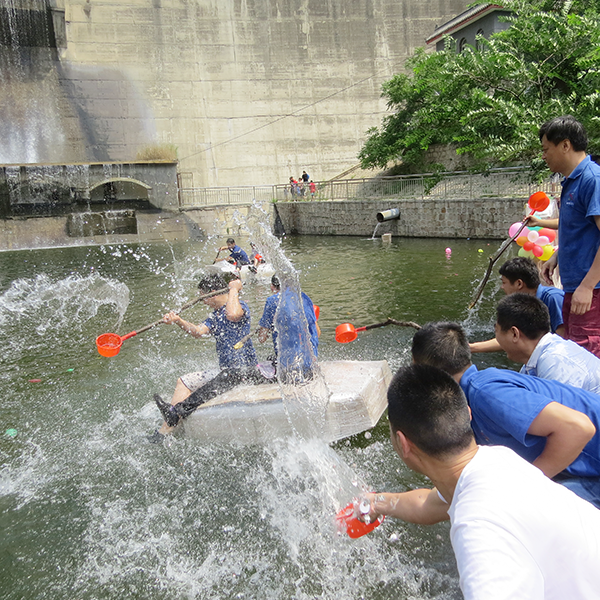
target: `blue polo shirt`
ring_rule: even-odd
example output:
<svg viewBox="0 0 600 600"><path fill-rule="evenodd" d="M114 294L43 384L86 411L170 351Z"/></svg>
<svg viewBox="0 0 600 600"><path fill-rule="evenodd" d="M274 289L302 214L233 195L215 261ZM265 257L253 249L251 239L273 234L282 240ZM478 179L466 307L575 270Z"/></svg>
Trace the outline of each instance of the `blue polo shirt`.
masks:
<svg viewBox="0 0 600 600"><path fill-rule="evenodd" d="M283 299L280 304L281 293L277 293L267 298L264 311L259 324L262 327L272 330L273 341L279 364L285 366L291 366L299 361L303 367L310 367L318 354L318 345L319 341L313 302L305 293L301 292L302 305L300 305L298 294L289 288L283 292Z"/></svg>
<svg viewBox="0 0 600 600"><path fill-rule="evenodd" d="M544 408L553 401L583 413L589 417L596 428L596 433L573 463L565 470L573 476L588 477L600 477L600 402L596 394L555 381L543 379L504 369L490 368L480 371L473 364L462 376L460 384L467 398L472 414L472 426L478 445L501 445L511 448L525 460L532 462L543 452L547 438L526 433L533 421Z"/></svg>
<svg viewBox="0 0 600 600"><path fill-rule="evenodd" d="M240 265L245 265L250 263L248 256L244 250L239 246L235 245L233 249L230 249L230 258L232 258Z"/></svg>
<svg viewBox="0 0 600 600"><path fill-rule="evenodd" d="M573 293L579 285L591 267L600 243L600 231L596 225L594 216L600 215L600 166L591 160L590 155L585 158L562 183L562 188L559 219L559 252L558 256L561 281L565 292ZM595 287L600 287L600 281Z"/></svg>
<svg viewBox="0 0 600 600"><path fill-rule="evenodd" d="M207 326L216 341L216 350L220 368L243 368L256 366L257 359L252 340L248 339L241 349L236 350L233 346L244 337L250 333L250 310L245 301L240 300L240 304L244 310L244 315L240 321L234 322L227 319L225 306L215 310L207 317L203 324Z"/></svg>
<svg viewBox="0 0 600 600"><path fill-rule="evenodd" d="M564 291L552 286L544 286L540 284L536 292L536 297L546 305L549 311L551 324L551 329L552 333L555 333L557 328L563 325L562 309L564 300Z"/></svg>

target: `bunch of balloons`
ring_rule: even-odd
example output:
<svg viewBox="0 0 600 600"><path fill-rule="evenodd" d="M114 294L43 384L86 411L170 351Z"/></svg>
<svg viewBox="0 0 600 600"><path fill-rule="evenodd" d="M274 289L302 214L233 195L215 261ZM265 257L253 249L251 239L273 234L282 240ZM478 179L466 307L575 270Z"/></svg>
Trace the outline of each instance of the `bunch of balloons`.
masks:
<svg viewBox="0 0 600 600"><path fill-rule="evenodd" d="M519 256L532 258L536 257L542 261L546 261L553 255L555 248L552 244L556 236L556 231L551 229L538 227L529 227L525 226L515 241L521 247L518 253ZM509 229L509 236L513 237L522 226L522 222L512 223Z"/></svg>

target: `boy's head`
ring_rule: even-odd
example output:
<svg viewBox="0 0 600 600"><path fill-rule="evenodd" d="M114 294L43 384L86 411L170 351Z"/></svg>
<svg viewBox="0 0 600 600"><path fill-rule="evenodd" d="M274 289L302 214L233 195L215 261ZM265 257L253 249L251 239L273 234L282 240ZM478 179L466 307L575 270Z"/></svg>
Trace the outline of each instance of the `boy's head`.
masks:
<svg viewBox="0 0 600 600"><path fill-rule="evenodd" d="M412 355L414 363L430 365L442 369L453 376L466 369L471 363L471 352L466 335L462 327L456 323L448 322L435 322L426 324L414 334L412 344Z"/></svg>
<svg viewBox="0 0 600 600"><path fill-rule="evenodd" d="M531 259L522 257L517 257L507 261L500 267L499 271L502 281L502 289L508 295L519 291L523 292L528 291L535 293L540 283L540 278L538 268Z"/></svg>
<svg viewBox="0 0 600 600"><path fill-rule="evenodd" d="M228 285L224 278L220 275L216 274L211 274L205 276L200 279L198 286L201 294L206 294L223 289L227 290Z"/></svg>
<svg viewBox="0 0 600 600"><path fill-rule="evenodd" d="M514 327L518 329L520 333L530 340L537 340L550 331L551 326L549 311L545 304L533 295L521 293L514 293L502 299L497 306L497 320L496 325L497 339L499 334L507 333ZM498 338L499 344L503 345L502 341Z"/></svg>
<svg viewBox="0 0 600 600"><path fill-rule="evenodd" d="M396 432L400 432L422 451L435 458L450 456L466 448L472 443L474 438L470 423L470 414L465 396L460 387L448 373L429 365L414 364L400 369L393 378L388 390L388 415L394 448L398 451Z"/></svg>
<svg viewBox="0 0 600 600"><path fill-rule="evenodd" d="M227 246L231 249L231 248L235 247L236 244L234 239L232 238L228 238L226 242Z"/></svg>
<svg viewBox="0 0 600 600"><path fill-rule="evenodd" d="M273 289L279 291L281 286L280 281L277 275L273 275L271 279L271 285Z"/></svg>

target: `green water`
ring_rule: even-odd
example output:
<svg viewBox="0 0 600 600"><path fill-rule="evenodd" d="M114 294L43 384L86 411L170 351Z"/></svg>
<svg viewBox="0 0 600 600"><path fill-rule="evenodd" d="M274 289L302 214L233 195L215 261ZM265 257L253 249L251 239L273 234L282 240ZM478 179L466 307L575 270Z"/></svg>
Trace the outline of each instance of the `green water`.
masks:
<svg viewBox="0 0 600 600"><path fill-rule="evenodd" d="M0 449L0 598L153 599L198 598L453 599L461 597L446 524L425 528L387 520L378 530L356 542L334 535L332 497L342 501L357 480L377 490L399 491L427 483L404 467L390 446L385 417L373 431L329 446L319 441L281 440L255 447L208 443L177 437L164 446L147 444L144 437L160 423L152 398L154 391L169 397L179 373L216 366L213 342L186 337L179 328L162 325L127 341L116 358L99 357L93 339L102 332L126 333L152 322L196 295L196 283L203 266L212 262L219 240L207 242L35 250L0 254L0 341L2 345ZM499 297L497 280L490 283L480 307L469 314L466 306L498 242L398 239L389 244L360 238L298 237L283 239L282 249L298 271L302 288L320 308L320 359L388 360L393 370L408 362L412 329L391 326L362 333L353 343L340 345L334 339L335 326L347 322L358 326L393 319L421 322L442 319L463 321L474 340L492 333L494 299ZM270 292L267 279L245 285L244 297L257 319ZM207 308L199 304L187 313L188 319L203 320ZM488 355L484 364L508 364L500 356ZM261 358L270 353L270 343L257 347Z"/></svg>

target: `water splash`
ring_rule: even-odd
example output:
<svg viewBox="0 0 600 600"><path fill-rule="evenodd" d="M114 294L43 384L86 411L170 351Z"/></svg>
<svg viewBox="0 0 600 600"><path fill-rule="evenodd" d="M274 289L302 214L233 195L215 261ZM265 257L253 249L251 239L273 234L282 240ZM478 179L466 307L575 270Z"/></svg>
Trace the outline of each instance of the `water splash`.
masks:
<svg viewBox="0 0 600 600"><path fill-rule="evenodd" d="M97 314L100 307L108 304L113 305L118 314L117 324L121 323L129 302L129 291L126 285L94 274L84 277L73 275L55 282L47 274L42 274L33 279L17 279L0 297L0 326L22 326L22 320L33 318L39 320L35 328L40 334L52 329L79 327Z"/></svg>
<svg viewBox="0 0 600 600"><path fill-rule="evenodd" d="M258 246L260 252L273 266L281 284L279 304L275 315L274 326L278 334L278 353L280 364L278 371L278 379L282 392L284 404L291 423L296 433L303 439L314 437L324 439L329 438L326 414L330 394L313 352L304 311L299 275L292 263L283 252L280 241L271 234L270 216L259 202L255 202L243 222L237 216L238 224L245 229ZM286 350L291 347L295 348L293 355ZM281 342L286 338L291 341L287 345Z"/></svg>
<svg viewBox="0 0 600 600"><path fill-rule="evenodd" d="M27 364L42 361L58 347L80 347L88 344L86 324L98 314L102 307L111 306L118 314L114 325L116 329L122 321L129 302L129 290L126 285L94 274L85 277L74 275L54 282L46 273L32 279L19 279L12 282L10 286L0 297L0 324L7 349L2 361L6 367L0 378L8 377L11 370L20 368L19 363L24 360Z"/></svg>

